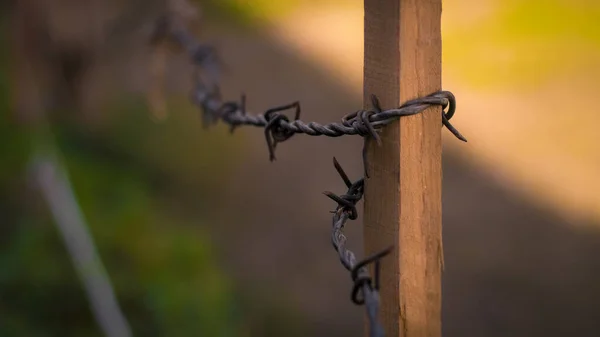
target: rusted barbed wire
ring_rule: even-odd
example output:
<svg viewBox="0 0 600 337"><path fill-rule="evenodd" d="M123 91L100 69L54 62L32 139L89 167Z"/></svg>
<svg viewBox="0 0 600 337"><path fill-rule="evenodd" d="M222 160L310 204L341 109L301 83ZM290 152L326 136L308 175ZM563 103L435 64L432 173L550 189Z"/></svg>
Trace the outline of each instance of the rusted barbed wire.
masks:
<svg viewBox="0 0 600 337"><path fill-rule="evenodd" d="M291 138L294 134L301 133L313 136L339 137L345 135L359 135L365 138L365 144L363 148L363 161L366 177L366 154L367 142L373 139L380 145L381 141L377 131L400 117L418 114L432 106L442 106L442 125L449 129L459 140L467 141L449 122L455 113L456 103L454 95L448 91L440 91L425 97L408 101L398 108L383 110L376 96L371 94L372 109L361 109L343 116L340 122L321 124L314 122L307 123L299 120L301 109L299 101L269 109L263 114L251 115L246 110L246 98L243 93L239 101L223 101L217 81L218 73L218 64L212 47L198 43L192 34L165 19L159 25L154 38L171 38L185 49L195 66L194 77L194 88L191 99L201 109L203 125L207 127L221 121L229 125L232 133L238 126L247 125L263 127L271 161L275 160L274 150L277 144ZM370 337L384 337L384 331L378 320L380 259L391 252L394 247L389 247L358 262L353 252L346 248L346 237L342 231L347 220L355 220L358 216L356 205L364 194L364 177L352 183L335 158L334 165L348 189L347 194L337 195L331 192L323 193L339 204L333 212L331 240L343 266L351 273L353 284L351 295L352 302L358 305L365 305L369 321ZM374 270L375 277L371 278L366 266L375 263ZM283 112L293 110L294 115L291 121ZM203 70L209 72L208 80L201 75Z"/></svg>

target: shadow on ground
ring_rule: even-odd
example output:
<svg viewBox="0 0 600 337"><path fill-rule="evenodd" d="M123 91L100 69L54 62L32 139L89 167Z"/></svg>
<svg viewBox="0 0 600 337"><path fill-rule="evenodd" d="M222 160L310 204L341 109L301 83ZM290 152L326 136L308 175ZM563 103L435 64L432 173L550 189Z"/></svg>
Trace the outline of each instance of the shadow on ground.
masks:
<svg viewBox="0 0 600 337"><path fill-rule="evenodd" d="M495 180L492 175L468 164L453 152L464 144L444 152L444 232L446 263L444 279L444 336L562 336L575 333L579 336L596 336L600 326L600 312L596 309L600 294L600 235L574 228L591 228L562 219L553 210L539 208L535 202L514 194ZM270 164L262 130L248 127L236 133L244 142L245 154L239 158L231 176L219 182L223 189L221 195L213 197L204 208L213 210L212 220L228 272L248 291L261 289L273 297L285 299L299 309L306 321L306 336L362 336L363 309L350 303L351 276L344 271L330 243L330 213L335 205L320 193L326 190L343 192L343 185L332 166L332 156L336 156L352 177L357 178L361 172L360 152L362 141L356 137L334 138L296 136L277 147L278 160ZM236 99L243 90L248 96L248 109L257 113L273 106L299 100L302 104L302 119L323 122L339 120L340 116L361 106L362 98L345 89L323 72L259 35L213 27L204 35L216 42L229 68L223 83L223 94L230 99ZM349 246L362 256L361 217L347 228ZM183 66L174 78L185 76L187 69ZM258 309L263 303L256 301L252 305ZM260 331L252 331L250 335L261 335ZM186 88L187 82L178 88Z"/></svg>

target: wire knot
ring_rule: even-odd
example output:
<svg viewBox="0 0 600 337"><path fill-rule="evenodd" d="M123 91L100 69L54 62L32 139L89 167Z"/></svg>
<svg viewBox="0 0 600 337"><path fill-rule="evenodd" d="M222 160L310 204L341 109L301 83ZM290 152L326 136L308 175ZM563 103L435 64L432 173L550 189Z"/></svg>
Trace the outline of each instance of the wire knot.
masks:
<svg viewBox="0 0 600 337"><path fill-rule="evenodd" d="M375 95L371 95L371 101L373 106L373 110L359 110L353 113L348 114L342 117L342 125L353 128L357 133L359 135L364 137L369 136L376 140L378 144L381 144L381 139L375 127L379 125L371 121L371 117L382 112L382 110L378 99Z"/></svg>
<svg viewBox="0 0 600 337"><path fill-rule="evenodd" d="M270 157L270 161L276 160L274 152L277 143L285 141L292 137L296 133L283 125L290 123L288 117L278 112L295 108L295 120L299 119L301 110L299 102L295 102L290 104L270 109L265 112L264 117L267 123L264 131Z"/></svg>
<svg viewBox="0 0 600 337"><path fill-rule="evenodd" d="M403 108L413 108L415 112L419 112L428 106L437 105L442 106L442 124L456 137L462 141L467 142L466 138L448 121L454 116L456 109L456 100L454 95L448 91L439 91L428 96L411 100L404 103Z"/></svg>
<svg viewBox="0 0 600 337"><path fill-rule="evenodd" d="M344 212L348 213L348 217L350 220L354 220L358 218L358 212L356 207L356 203L361 199L363 194L362 187L362 179L351 187L347 194L339 195L333 193L328 191L324 192L326 196L338 203L338 206L336 210L331 212ZM360 183L360 186L357 184Z"/></svg>
<svg viewBox="0 0 600 337"><path fill-rule="evenodd" d="M454 116L456 109L456 100L455 95L448 91L441 91L433 95L434 97L438 97L442 98L446 100L446 104L442 104L442 122L445 127L456 137L462 141L467 142L467 139L448 121ZM444 109L449 108L446 110Z"/></svg>
<svg viewBox="0 0 600 337"><path fill-rule="evenodd" d="M328 197L338 203L338 206L334 212L346 212L349 219L354 220L358 218L358 212L356 208L356 204L362 198L364 189L364 179L360 179L355 182L351 182L347 175L335 157L333 159L334 165L338 173L348 188L347 194L339 195L328 191L322 192Z"/></svg>

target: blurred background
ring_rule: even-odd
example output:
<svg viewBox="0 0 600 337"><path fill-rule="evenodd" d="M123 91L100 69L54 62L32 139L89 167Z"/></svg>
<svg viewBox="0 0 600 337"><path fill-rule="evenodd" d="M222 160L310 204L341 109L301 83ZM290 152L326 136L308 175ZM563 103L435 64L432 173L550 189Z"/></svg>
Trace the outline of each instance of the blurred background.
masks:
<svg viewBox="0 0 600 337"><path fill-rule="evenodd" d="M330 244L330 212L335 206L321 191L343 192L343 185L330 162L335 154L353 180L361 176L361 138L330 138L297 136L278 146L278 160L270 164L261 129L240 127L232 137L224 124L203 130L199 110L190 103L191 71L187 56L171 46L151 47L147 44L154 23L165 7L164 1L14 0L0 3L0 116L0 336L106 336L94 315L82 275L109 280L121 313L134 336L362 336L363 309L350 303L351 280ZM462 144L444 130L443 214L445 253L443 324L444 336L600 336L600 137L594 132L600 71L600 2L587 0L443 0L443 88L456 94L459 108L452 122L470 141ZM200 40L215 45L224 65L222 88L224 99L237 99L243 91L250 111L259 113L270 107L300 100L304 119L329 123L362 106L363 1L303 0L198 0L176 6ZM79 223L86 227L102 264L92 255L77 268L69 252L90 247L65 244L87 238ZM361 217L346 228L349 247L362 256ZM52 162L57 173L68 173L68 181L52 179ZM110 298L107 287L99 298Z"/></svg>

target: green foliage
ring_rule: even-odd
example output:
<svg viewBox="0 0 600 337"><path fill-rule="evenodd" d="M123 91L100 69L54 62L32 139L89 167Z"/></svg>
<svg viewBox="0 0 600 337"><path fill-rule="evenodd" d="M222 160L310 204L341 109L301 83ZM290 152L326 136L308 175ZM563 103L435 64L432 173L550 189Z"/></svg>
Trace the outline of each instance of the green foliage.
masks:
<svg viewBox="0 0 600 337"><path fill-rule="evenodd" d="M107 173L85 178L94 182L82 187L77 178L78 191L101 255L107 266L119 299L137 336L191 336L195 335L232 336L235 331L230 284L217 266L206 234L197 230L165 227L166 225L181 226L181 222L174 222L172 218L157 213L140 191L139 183L134 178L127 184L119 184L117 177ZM43 331L45 336L100 336L89 312L86 299L62 243L50 221L27 220L19 222L20 227L2 252L0 280L3 296L0 312L5 313L0 331L2 336L32 336ZM111 208L107 204L121 204L121 207Z"/></svg>
<svg viewBox="0 0 600 337"><path fill-rule="evenodd" d="M213 188L228 159L218 154L233 143L222 140L210 142L211 136L206 135L203 142L198 137L199 120L191 123L175 118L173 123L160 126L151 123L142 104L136 101L111 107L117 113L128 112L95 135L75 124L54 125L59 146L66 161L76 195L121 304L136 336L235 336L239 327L233 285L219 267L208 232L204 230L207 219L189 217L170 208L168 203L163 203L165 186L185 186L189 189ZM35 337L102 336L90 310L86 295L74 270L68 254L44 202L28 179L26 171L30 153L31 131L9 122L8 58L3 47L0 63L0 119L0 138L4 146L0 146L0 222L0 337L31 336ZM190 198L185 192L173 197ZM156 135L166 130L167 134L160 137Z"/></svg>
<svg viewBox="0 0 600 337"><path fill-rule="evenodd" d="M76 195L88 221L102 258L112 279L119 299L138 336L191 336L195 335L234 336L236 324L231 309L234 305L231 285L219 268L212 250L209 234L201 230L203 224L184 219L171 213L155 199L155 193L145 176L125 163L103 160L95 153L70 151L63 145ZM9 238L5 238L0 255L1 323L0 336L100 336L89 311L86 297L74 272L62 241L46 212L35 213L32 205L19 205L19 210L2 214L6 225L14 228ZM3 196L8 196L16 186L10 183L10 177L2 175ZM4 142L11 143L10 134L3 133ZM14 166L22 168L26 165L22 163ZM12 170L13 177L20 175Z"/></svg>
<svg viewBox="0 0 600 337"><path fill-rule="evenodd" d="M152 193L143 177L134 170L108 163L96 162L92 156L79 155L71 157L70 166L79 201L88 212L93 235L97 238L100 251L106 252L106 259L117 288L122 287L127 298L137 294L136 299L131 305L142 306L141 299L147 311L144 315L150 316L150 320L140 319L136 331L148 331L142 335L190 336L197 334L215 336L231 336L231 316L228 311L232 304L228 280L220 272L212 252L208 233L200 230L202 223L190 223L184 219L165 212L158 201L151 199Z"/></svg>

